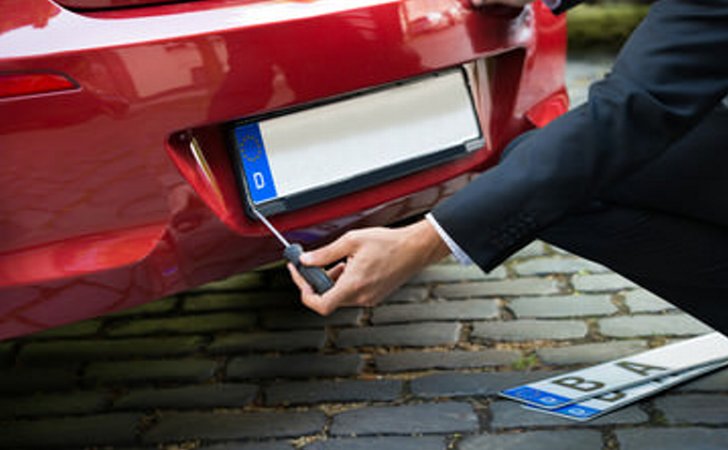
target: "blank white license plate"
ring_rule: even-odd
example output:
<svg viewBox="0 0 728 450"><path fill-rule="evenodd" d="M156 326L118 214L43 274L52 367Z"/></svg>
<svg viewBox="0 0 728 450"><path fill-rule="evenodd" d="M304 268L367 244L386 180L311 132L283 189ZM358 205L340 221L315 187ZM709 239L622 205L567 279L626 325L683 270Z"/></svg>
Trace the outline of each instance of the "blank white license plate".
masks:
<svg viewBox="0 0 728 450"><path fill-rule="evenodd" d="M248 201L263 212L268 214L302 207L374 185L445 162L482 146L483 138L464 70L456 69L338 101L278 116L236 123L231 132L238 160L239 175Z"/></svg>

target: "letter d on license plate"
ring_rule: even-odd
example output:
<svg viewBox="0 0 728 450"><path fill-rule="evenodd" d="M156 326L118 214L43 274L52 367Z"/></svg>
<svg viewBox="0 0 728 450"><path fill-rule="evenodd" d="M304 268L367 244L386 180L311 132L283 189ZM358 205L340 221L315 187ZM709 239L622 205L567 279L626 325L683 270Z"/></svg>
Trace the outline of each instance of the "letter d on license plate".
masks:
<svg viewBox="0 0 728 450"><path fill-rule="evenodd" d="M234 136L239 153L245 179L249 194L254 204L258 204L277 197L277 193L273 177L271 171L264 143L258 123L248 123L235 128L234 132Z"/></svg>

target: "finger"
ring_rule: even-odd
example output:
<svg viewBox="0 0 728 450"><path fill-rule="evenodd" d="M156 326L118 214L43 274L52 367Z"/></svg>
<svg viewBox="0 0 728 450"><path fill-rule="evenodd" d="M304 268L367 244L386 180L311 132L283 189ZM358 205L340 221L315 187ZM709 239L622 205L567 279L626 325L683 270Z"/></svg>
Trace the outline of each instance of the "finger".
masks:
<svg viewBox="0 0 728 450"><path fill-rule="evenodd" d="M327 271L327 273L332 280L336 281L341 275L344 271L346 267L346 263L344 262L340 262L333 268Z"/></svg>
<svg viewBox="0 0 728 450"><path fill-rule="evenodd" d="M301 291L301 301L305 306L321 315L329 315L335 308L329 307L325 301L317 294L313 290L313 289L292 264L288 264L288 269L294 282L299 288Z"/></svg>
<svg viewBox="0 0 728 450"><path fill-rule="evenodd" d="M302 295L302 302L308 307L321 315L326 316L333 312L341 306L343 306L340 294L338 295L330 296L328 291L323 295L317 295L314 293L308 292ZM333 268L329 270L327 274L336 282L341 276L346 268L346 263L343 262L338 264ZM336 283L332 289L332 290L336 288Z"/></svg>
<svg viewBox="0 0 728 450"><path fill-rule="evenodd" d="M332 311L340 307L349 306L357 306L361 290L359 286L361 285L356 275L353 275L345 270L341 273L333 287L321 296L322 308ZM351 268L345 267L348 271Z"/></svg>
<svg viewBox="0 0 728 450"><path fill-rule="evenodd" d="M328 245L315 250L304 253L300 258L301 263L310 266L326 266L339 260L343 259L351 254L356 246L350 234L346 234Z"/></svg>
<svg viewBox="0 0 728 450"><path fill-rule="evenodd" d="M294 264L288 263L287 267L290 273L292 279L296 285L300 289L302 296L305 295L314 294L313 289L298 271L293 265Z"/></svg>

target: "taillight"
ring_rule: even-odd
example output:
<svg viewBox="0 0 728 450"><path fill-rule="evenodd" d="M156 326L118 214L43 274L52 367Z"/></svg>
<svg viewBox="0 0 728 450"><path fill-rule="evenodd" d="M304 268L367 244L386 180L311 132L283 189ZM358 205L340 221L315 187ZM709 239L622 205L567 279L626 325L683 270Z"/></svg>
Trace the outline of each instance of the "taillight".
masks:
<svg viewBox="0 0 728 450"><path fill-rule="evenodd" d="M174 0L55 0L61 5L69 8L82 10L105 9L111 9L136 6L144 6L165 3L171 3L176 1Z"/></svg>
<svg viewBox="0 0 728 450"><path fill-rule="evenodd" d="M22 73L0 74L0 98L4 98L28 95L42 94L67 90L77 89L79 86L67 77L63 75L55 73L34 73Z"/></svg>

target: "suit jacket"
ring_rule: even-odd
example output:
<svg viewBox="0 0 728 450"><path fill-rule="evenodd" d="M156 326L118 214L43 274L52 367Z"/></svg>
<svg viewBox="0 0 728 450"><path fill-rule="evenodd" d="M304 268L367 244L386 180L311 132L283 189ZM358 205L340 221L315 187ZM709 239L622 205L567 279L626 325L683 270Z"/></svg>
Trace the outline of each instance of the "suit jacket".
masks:
<svg viewBox="0 0 728 450"><path fill-rule="evenodd" d="M728 206L725 199L728 193L728 144L722 153L702 154L700 148L682 148L676 144L710 113L728 93L728 0L660 0L652 6L646 18L634 32L617 57L612 72L603 80L592 85L587 103L570 111L542 129L527 133L509 145L499 165L487 171L458 193L435 208L432 213L439 224L462 249L482 268L488 271L538 236L539 231L594 199L610 199L640 173L659 171L662 165L678 169L686 161L695 161L697 166L716 168L723 174L713 198L690 215L728 225ZM667 183L663 191L657 192L656 207L668 210L691 204L678 183ZM566 0L560 10L578 2Z"/></svg>
<svg viewBox="0 0 728 450"><path fill-rule="evenodd" d="M554 0L550 0L546 3L551 9L554 14L560 14L564 12L574 6L578 4L583 2L585 0L560 0L562 1ZM549 2L552 1L557 4L552 6Z"/></svg>

